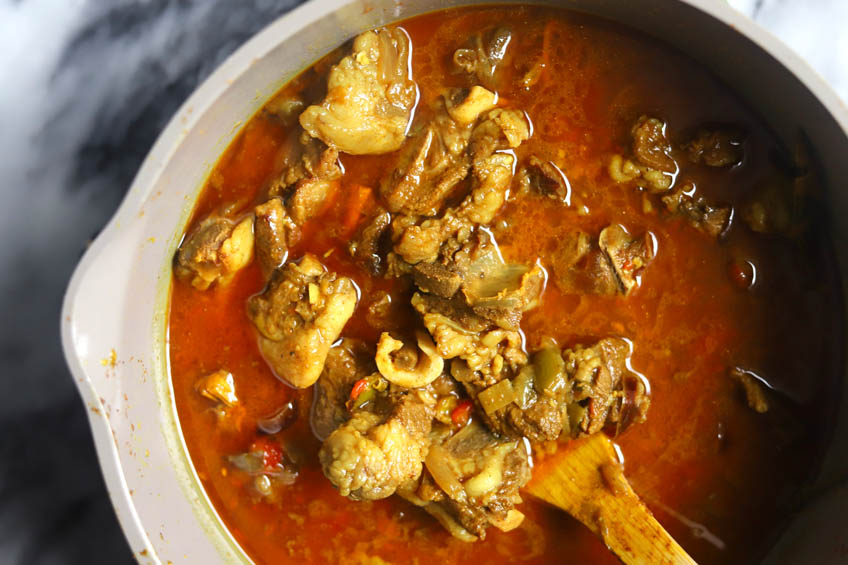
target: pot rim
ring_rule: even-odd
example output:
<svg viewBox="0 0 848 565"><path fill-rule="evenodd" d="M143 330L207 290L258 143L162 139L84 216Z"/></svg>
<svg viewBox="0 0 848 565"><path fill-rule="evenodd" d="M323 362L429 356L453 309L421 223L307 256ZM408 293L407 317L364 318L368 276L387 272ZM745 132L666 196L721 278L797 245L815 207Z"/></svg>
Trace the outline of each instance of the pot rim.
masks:
<svg viewBox="0 0 848 565"><path fill-rule="evenodd" d="M78 303L82 288L91 282L91 273L109 259L107 251L112 245L120 245L122 233L150 197L157 181L178 148L203 115L215 104L232 83L249 71L254 60L261 58L302 29L346 6L356 4L358 0L309 0L266 26L229 56L183 103L158 137L142 164L122 202L108 223L86 251L75 269L65 293L60 319L62 348L73 379L86 406L100 464L110 496L125 535L139 560L159 563L156 546L139 516L125 477L118 451L119 447L99 392L103 377L92 365L87 347L89 336L98 332L97 327L81 327L76 320L79 309L92 306ZM712 0L675 0L681 4L688 5L732 28L773 58L804 85L823 106L848 139L848 107L825 80L805 61L775 36L724 2ZM231 543L237 548L221 548L222 553L248 559L227 531ZM122 309L103 311L102 316L114 316L119 325ZM193 200L186 203L186 217L193 207ZM174 409L160 405L160 411Z"/></svg>

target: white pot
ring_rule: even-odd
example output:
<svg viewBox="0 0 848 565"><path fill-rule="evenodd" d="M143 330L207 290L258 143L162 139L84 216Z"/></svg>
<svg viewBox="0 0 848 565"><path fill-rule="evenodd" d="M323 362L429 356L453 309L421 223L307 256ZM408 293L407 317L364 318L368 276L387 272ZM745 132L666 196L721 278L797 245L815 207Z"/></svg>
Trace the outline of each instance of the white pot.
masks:
<svg viewBox="0 0 848 565"><path fill-rule="evenodd" d="M167 323L171 261L206 175L243 123L288 80L332 48L363 30L453 4L444 0L314 0L283 16L245 44L196 90L175 115L152 148L117 213L82 258L72 278L62 307L61 332L66 358L87 409L105 479L121 525L139 561L157 563L204 563L249 561L218 518L196 476L179 429L168 372ZM719 0L573 0L549 3L600 15L657 36L708 66L759 111L780 138L790 141L800 128L808 135L826 173L832 216L848 211L848 192L842 189L848 177L848 110L818 75L779 41ZM848 527L842 519L848 500L848 486L830 488L806 509L769 556L773 562L837 563L848 560ZM831 486L848 473L848 411L845 391L834 441L818 480L821 485ZM848 247L848 223L833 221L832 234L844 279Z"/></svg>

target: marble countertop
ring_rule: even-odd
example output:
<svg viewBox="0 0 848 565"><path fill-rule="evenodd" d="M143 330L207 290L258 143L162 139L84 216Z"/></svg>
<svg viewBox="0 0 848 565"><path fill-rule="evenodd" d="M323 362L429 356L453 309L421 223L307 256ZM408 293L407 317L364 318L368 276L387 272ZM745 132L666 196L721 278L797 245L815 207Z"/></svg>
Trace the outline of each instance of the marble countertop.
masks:
<svg viewBox="0 0 848 565"><path fill-rule="evenodd" d="M0 370L5 388L0 405L0 564L127 563L133 560L115 518L97 464L85 414L62 359L57 318L65 285L85 245L108 220L160 130L190 92L230 53L265 24L297 4L298 0L187 1L131 0L0 0L0 184L4 201L0 209ZM848 35L841 29L848 18L848 0L730 0L731 4L765 26L804 57L848 100Z"/></svg>

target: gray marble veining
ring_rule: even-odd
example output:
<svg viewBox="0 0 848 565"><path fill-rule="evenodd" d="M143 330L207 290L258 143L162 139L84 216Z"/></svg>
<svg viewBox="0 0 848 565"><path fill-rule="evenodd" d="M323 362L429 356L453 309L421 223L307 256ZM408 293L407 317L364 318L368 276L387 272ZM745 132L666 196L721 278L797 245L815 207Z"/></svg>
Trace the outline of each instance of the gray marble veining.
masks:
<svg viewBox="0 0 848 565"><path fill-rule="evenodd" d="M84 413L62 360L58 339L58 314L63 290L86 242L102 227L119 202L148 149L175 110L198 83L240 43L299 0L189 1L143 0L0 0L0 227L0 373L4 388L0 405L0 563L119 563L131 560L105 492L93 450ZM848 101L848 36L840 29L848 19L848 0L731 0L731 4L769 28L807 59Z"/></svg>
<svg viewBox="0 0 848 565"><path fill-rule="evenodd" d="M1 563L122 563L132 559L109 503L96 461L85 415L61 356L58 335L58 316L63 290L84 246L108 220L160 130L190 92L232 51L259 29L295 4L297 0L217 2L23 0L0 2L0 179L3 201L0 205L0 261L0 368L6 391L0 395L0 557Z"/></svg>

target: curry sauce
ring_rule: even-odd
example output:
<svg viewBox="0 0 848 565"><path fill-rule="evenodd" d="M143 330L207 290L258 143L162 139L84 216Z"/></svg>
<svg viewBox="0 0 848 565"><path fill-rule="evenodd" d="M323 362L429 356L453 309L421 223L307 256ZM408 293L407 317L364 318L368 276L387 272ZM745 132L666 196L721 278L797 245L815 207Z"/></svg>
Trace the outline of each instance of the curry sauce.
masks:
<svg viewBox="0 0 848 565"><path fill-rule="evenodd" d="M758 196L768 182L790 183L798 165L754 112L705 69L666 45L600 19L541 7L458 8L401 22L412 46L411 70L419 91L415 120L427 119L430 104L450 88L469 88L469 75L457 70L453 54L481 31L507 26L511 37L506 49L522 54L498 70L498 104L522 109L532 126L530 138L511 150L516 169L507 200L488 227L505 262L545 267L546 279L540 300L520 318L524 349L531 354L553 339L563 349L615 335L633 346L627 369L649 382L650 406L644 422L611 432L624 455L626 477L665 528L700 563L747 563L762 557L792 512L800 487L816 469L833 413L841 328L837 275L811 192L794 229L766 229L756 222ZM176 278L171 291L169 343L170 369L181 428L195 467L216 510L245 551L257 562L340 563L523 562L617 562L600 541L569 516L527 497L519 507L526 518L508 533L490 527L485 539L470 544L451 536L425 511L397 497L363 501L346 501L325 477L318 460L321 444L310 424L311 389L296 390L278 379L261 353L246 303L267 288L268 276L255 258L231 277L204 290ZM369 307L378 296L391 296L393 322L398 329L422 325L409 303L414 288L399 278L374 274L353 259L348 246L382 203L378 186L395 165L394 154L358 155L340 152L341 179L286 252L289 263L311 252L327 269L357 285L358 303L341 336L376 343L383 330L369 322ZM296 78L246 124L212 171L198 201L187 234L213 213L241 217L269 198L285 168L301 129L274 110L295 97L313 105L326 94L326 70L350 50L343 47ZM673 186L692 186L703 201L732 212L715 235L683 213L676 212L648 187L615 180L609 172L612 158L632 159L633 128L643 115L659 118L674 150ZM631 234L649 234L650 259L627 292L597 293L564 282L559 249L577 233L597 234L607 226L620 224ZM296 412L288 427L271 435L297 467L296 477L269 497L229 459L269 440L256 425L289 403ZM685 146L705 126L730 126L739 133L740 162L717 168L687 157ZM564 176L555 196L523 193L517 177L532 157L555 165ZM224 419L214 401L198 392L198 380L223 368L229 373L240 404ZM557 444L541 441L532 451L533 474L545 472L545 457ZM730 376L735 368L766 398L767 410L754 409L747 386Z"/></svg>

